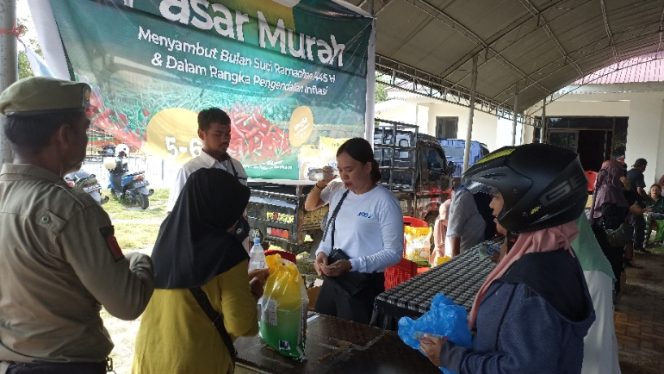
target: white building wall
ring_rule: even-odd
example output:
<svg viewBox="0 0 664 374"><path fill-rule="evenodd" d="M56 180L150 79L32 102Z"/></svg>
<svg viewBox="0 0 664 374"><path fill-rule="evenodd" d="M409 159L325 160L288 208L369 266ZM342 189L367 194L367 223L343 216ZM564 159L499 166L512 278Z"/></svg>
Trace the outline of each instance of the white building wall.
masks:
<svg viewBox="0 0 664 374"><path fill-rule="evenodd" d="M660 86L634 84L615 86L587 86L582 94L576 93L563 96L546 105L546 116L561 116L628 117L626 160L631 165L636 158L645 157L648 161L645 177L647 185L653 183L664 174L664 85ZM455 116L459 118L457 136L465 139L469 113L468 108L405 92L396 94L397 100L390 100L376 105L376 117L419 125L422 132L435 135L436 116ZM475 110L472 138L486 144L491 151L511 143L511 124L492 115ZM517 144L529 143L533 141L533 126L519 126L517 137ZM531 116L541 116L541 105L536 105L525 112ZM608 92L612 90L621 92Z"/></svg>
<svg viewBox="0 0 664 374"><path fill-rule="evenodd" d="M567 116L628 117L626 152L626 161L630 167L637 158L645 158L648 162L648 166L644 175L647 186L653 183L664 174L664 92L656 92L595 93L566 95L555 101L547 104L546 109L546 116L563 117ZM541 116L541 109L530 109L529 114ZM530 139L532 139L532 127L528 130ZM634 90L638 90L639 85L634 85Z"/></svg>
<svg viewBox="0 0 664 374"><path fill-rule="evenodd" d="M457 138L465 139L468 126L469 108L411 94L413 96L398 100L395 99L376 104L376 117L411 124L418 124L421 132L435 136L436 124L436 117L458 117ZM493 150L502 145L496 145L497 117L475 110L474 117L472 139L486 144L489 149Z"/></svg>

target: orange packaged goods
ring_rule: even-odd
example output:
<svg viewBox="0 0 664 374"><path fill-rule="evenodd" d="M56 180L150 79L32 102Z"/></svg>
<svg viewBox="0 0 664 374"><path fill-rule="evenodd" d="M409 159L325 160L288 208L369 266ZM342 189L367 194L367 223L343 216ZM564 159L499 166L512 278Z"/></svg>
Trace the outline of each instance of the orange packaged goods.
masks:
<svg viewBox="0 0 664 374"><path fill-rule="evenodd" d="M415 262L402 257L399 263L386 269L384 274L385 278L385 282L384 285L386 290L387 290L417 275L418 271L418 264ZM426 229L430 230L427 222L410 216L403 216L405 233L404 242L404 254L406 254L408 250L408 244L406 230L408 228ZM429 234L424 234L430 237L430 231Z"/></svg>

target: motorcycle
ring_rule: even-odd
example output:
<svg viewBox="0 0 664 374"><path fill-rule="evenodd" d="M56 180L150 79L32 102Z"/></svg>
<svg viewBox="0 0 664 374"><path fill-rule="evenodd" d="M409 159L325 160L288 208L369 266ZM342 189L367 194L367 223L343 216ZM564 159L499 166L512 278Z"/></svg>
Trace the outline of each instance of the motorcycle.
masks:
<svg viewBox="0 0 664 374"><path fill-rule="evenodd" d="M116 161L111 159L104 162L104 166L109 170L109 189L113 197L123 205L128 206L138 206L145 211L149 206L149 198L155 191L149 188L149 183L145 178L145 171L134 172L130 172L126 169L126 165L122 165L119 169Z"/></svg>
<svg viewBox="0 0 664 374"><path fill-rule="evenodd" d="M64 176L64 179L71 188L77 188L87 193L100 205L104 204L109 200L109 196L104 196L101 192L101 185L97 180L95 175L87 172L83 170L79 170L68 174Z"/></svg>

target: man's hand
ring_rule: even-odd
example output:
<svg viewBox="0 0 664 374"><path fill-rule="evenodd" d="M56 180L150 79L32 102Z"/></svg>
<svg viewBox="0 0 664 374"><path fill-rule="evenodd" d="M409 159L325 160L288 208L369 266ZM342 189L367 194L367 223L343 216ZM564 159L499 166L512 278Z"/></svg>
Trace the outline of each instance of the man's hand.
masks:
<svg viewBox="0 0 664 374"><path fill-rule="evenodd" d="M139 252L130 252L124 255L129 262L129 266L130 270L134 272L139 270L143 270L151 275L153 274L153 266L151 258L147 255Z"/></svg>
<svg viewBox="0 0 664 374"><path fill-rule="evenodd" d="M325 274L326 276L325 272L327 265L327 258L328 256L323 252L321 252L316 255L316 259L314 263L314 267L318 275L319 276Z"/></svg>
<svg viewBox="0 0 664 374"><path fill-rule="evenodd" d="M444 342L448 339L425 334L419 339L420 345L420 349L429 360L437 367L441 367L440 357Z"/></svg>

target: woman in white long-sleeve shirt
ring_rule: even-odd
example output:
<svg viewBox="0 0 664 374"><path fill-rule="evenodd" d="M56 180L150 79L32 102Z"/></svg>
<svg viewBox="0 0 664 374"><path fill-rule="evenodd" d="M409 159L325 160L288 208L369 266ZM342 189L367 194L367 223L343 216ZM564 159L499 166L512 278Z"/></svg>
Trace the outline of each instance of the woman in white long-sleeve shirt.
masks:
<svg viewBox="0 0 664 374"><path fill-rule="evenodd" d="M342 183L331 183L320 192L320 200L325 203L329 203L330 210L323 240L316 252L316 260L315 265L317 272L325 278L316 306L316 312L332 315L362 323L368 323L371 316L374 298L385 289L383 271L400 260L403 249L403 218L399 202L390 191L378 184L380 173L370 144L362 138L353 138L341 145L337 152L337 162L339 174ZM320 189L317 185L313 190Z"/></svg>

